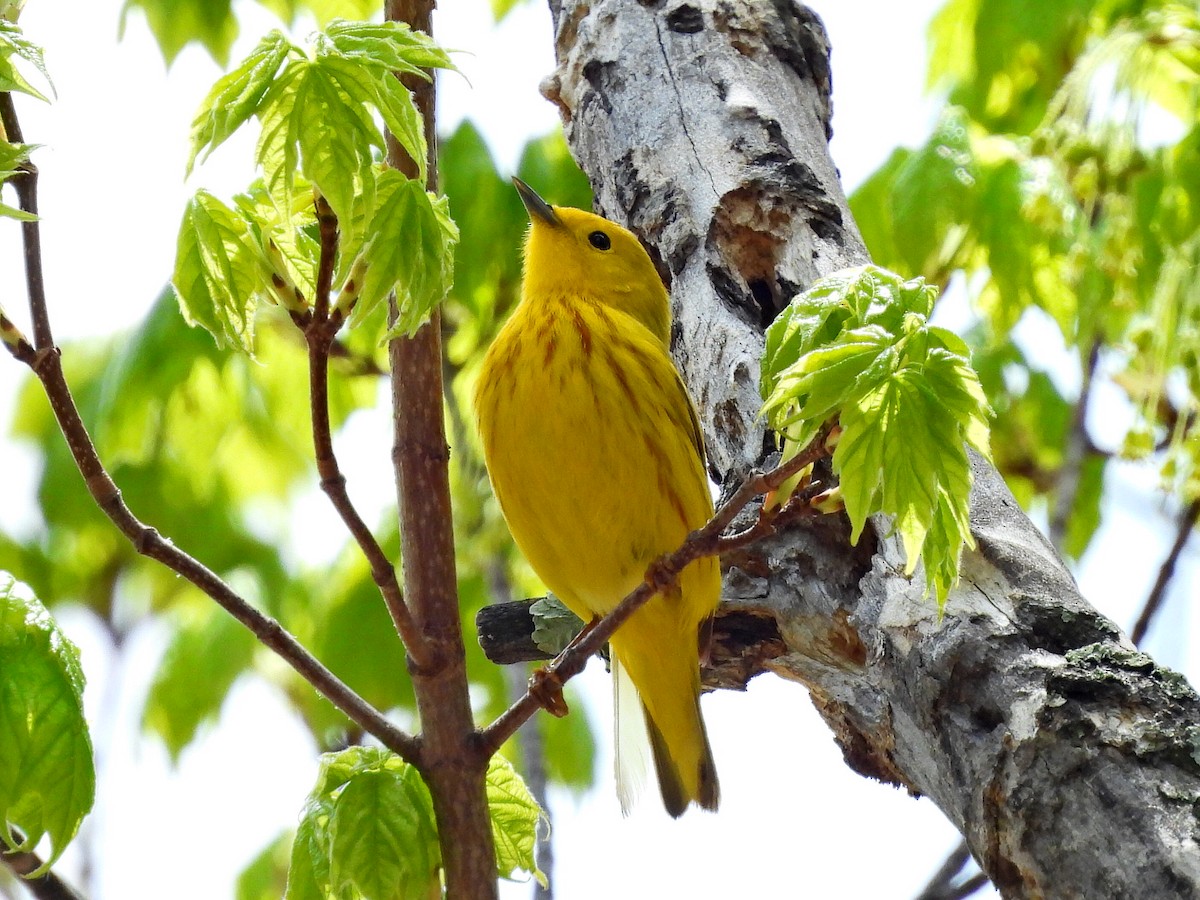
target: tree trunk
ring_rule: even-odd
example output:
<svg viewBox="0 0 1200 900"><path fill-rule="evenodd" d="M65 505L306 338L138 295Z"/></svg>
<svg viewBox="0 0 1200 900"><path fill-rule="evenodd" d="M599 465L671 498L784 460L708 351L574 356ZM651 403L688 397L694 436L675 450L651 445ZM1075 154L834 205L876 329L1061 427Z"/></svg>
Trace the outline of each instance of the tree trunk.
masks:
<svg viewBox="0 0 1200 900"><path fill-rule="evenodd" d="M427 667L408 657L422 730L419 768L431 792L448 896L460 900L493 900L497 895L497 869L485 783L488 759L480 754L470 703L458 599L443 401L441 323L438 311L412 336L393 339L389 344L393 407L393 458L399 510L404 593L433 658ZM434 122L434 82L409 75L404 78L421 115L428 146L428 188L437 190L437 143ZM384 16L430 34L435 0L387 0ZM388 162L410 177L417 177L417 167L393 136L388 134ZM389 322L396 320L395 297L390 301Z"/></svg>
<svg viewBox="0 0 1200 900"><path fill-rule="evenodd" d="M995 469L976 457L971 523L978 548L964 557L963 578L940 621L933 601L923 598L923 578L906 579L899 543L869 529L855 549L841 516L796 530L738 557L726 575L725 600L745 611L773 616L785 647L766 667L806 685L854 770L930 797L961 830L984 870L1006 897L1200 897L1200 850L1196 839L1200 797L1200 700L1184 679L1137 652L1113 624L1088 605L1057 555L1018 507ZM742 0L552 0L558 68L542 89L559 105L574 154L591 178L599 211L633 229L647 244L672 292L676 315L674 351L698 404L716 479L735 479L761 459L765 445L757 383L764 327L797 291L822 274L869 261L827 152L831 118L829 50L824 28L812 12L792 3Z"/></svg>

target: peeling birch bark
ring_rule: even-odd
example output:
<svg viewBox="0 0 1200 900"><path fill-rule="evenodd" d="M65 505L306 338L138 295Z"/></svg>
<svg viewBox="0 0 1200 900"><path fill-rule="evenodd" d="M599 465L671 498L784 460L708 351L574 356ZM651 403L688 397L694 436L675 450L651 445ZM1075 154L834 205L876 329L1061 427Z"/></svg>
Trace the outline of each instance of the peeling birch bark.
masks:
<svg viewBox="0 0 1200 900"><path fill-rule="evenodd" d="M964 576L940 622L920 579L904 578L902 548L869 529L856 548L849 545L847 525L833 517L728 560L725 601L742 614L773 617L783 644L762 658L765 668L806 685L853 769L931 798L963 833L984 870L1006 897L1155 898L1200 896L1200 699L1183 678L1136 651L1116 627L1086 603L1062 562L1020 510L994 468L976 457L971 521L978 548L964 558ZM673 349L700 409L715 478L734 480L763 457L766 436L756 418L763 328L796 292L821 275L868 260L827 149L831 122L829 48L822 24L810 10L783 0L595 0L552 0L558 67L542 89L559 106L572 150L591 180L599 213L626 224L644 240L672 291L676 320Z"/></svg>

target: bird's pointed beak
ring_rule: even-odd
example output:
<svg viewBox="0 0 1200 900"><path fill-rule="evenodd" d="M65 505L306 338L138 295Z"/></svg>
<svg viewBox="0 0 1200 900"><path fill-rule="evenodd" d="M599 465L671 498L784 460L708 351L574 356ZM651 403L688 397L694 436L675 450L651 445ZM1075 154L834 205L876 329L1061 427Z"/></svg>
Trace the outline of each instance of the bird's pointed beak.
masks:
<svg viewBox="0 0 1200 900"><path fill-rule="evenodd" d="M544 200L526 183L514 176L512 181L520 197L530 216L532 221L539 220L544 223L556 227L561 226L562 222L552 207Z"/></svg>

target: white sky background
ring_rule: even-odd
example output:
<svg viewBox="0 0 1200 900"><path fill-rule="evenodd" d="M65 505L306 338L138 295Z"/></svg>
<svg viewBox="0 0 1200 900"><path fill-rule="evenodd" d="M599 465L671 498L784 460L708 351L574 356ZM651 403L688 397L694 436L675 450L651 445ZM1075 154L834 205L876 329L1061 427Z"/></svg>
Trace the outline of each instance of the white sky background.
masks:
<svg viewBox="0 0 1200 900"><path fill-rule="evenodd" d="M594 664L581 681L601 733L597 789L582 798L554 792L556 883L559 898L812 896L855 898L911 898L958 836L932 805L851 774L801 687L764 675L745 694L719 693L703 700L724 795L720 814L693 812L672 823L651 796L630 819L621 819L612 786L609 684ZM30 0L22 21L30 38L45 46L60 98L51 107L17 99L27 141L47 145L34 156L42 172L43 237L52 320L60 341L131 327L145 314L171 272L177 225L185 199L201 185L226 198L248 182L251 133L232 141L187 184L182 181L191 116L218 71L202 50L188 49L167 74L141 18L132 15L124 42L115 40L121 0L73 4L69 15L53 0ZM242 679L231 694L218 725L187 750L174 769L157 739L141 737L137 725L145 689L164 646L164 628L137 628L114 669L106 638L87 616L67 611L59 619L84 653L88 709L101 755L98 811L86 821L83 839L92 842L92 900L208 900L232 896L235 875L265 844L293 822L315 777L314 748L303 727L262 681ZM820 0L813 4L830 29L833 46L835 159L850 190L901 144L924 140L936 105L923 97L924 28L938 0ZM542 4L525 7L493 30L485 0L444 0L434 29L469 78L444 77L440 89L440 127L447 133L465 116L478 122L502 167L511 169L526 138L558 126L556 112L537 92L537 82L553 68L549 16ZM1086 595L1119 623L1128 626L1146 595L1172 530L1150 475L1123 465L1106 523L1079 575ZM372 516L380 483L388 483L386 413L358 415L338 443L354 494ZM0 439L0 528L36 528L33 455ZM0 303L25 326L16 225L0 220ZM1188 670L1185 608L1178 602L1167 610L1149 647L1163 662ZM1068 386L1078 379L1051 326L1034 320L1021 329L1027 343ZM239 58L275 21L255 3L238 2L244 31L232 56ZM6 427L21 366L0 357L0 427ZM1110 397L1091 424L1101 440L1119 425L1122 408ZM1194 553L1179 566L1174 595L1183 600L1196 574ZM328 515L316 491L301 501L299 517ZM78 882L83 859L73 847L61 868ZM528 885L507 886L502 895L511 900L528 896ZM304 556L327 553L319 531Z"/></svg>

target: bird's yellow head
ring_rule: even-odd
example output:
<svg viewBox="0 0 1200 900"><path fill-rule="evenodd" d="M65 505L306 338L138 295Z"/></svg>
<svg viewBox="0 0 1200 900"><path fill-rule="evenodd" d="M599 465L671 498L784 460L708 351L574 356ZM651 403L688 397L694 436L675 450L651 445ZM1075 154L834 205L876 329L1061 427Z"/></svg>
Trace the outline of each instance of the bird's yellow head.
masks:
<svg viewBox="0 0 1200 900"><path fill-rule="evenodd" d="M522 181L514 177L513 181L530 215L531 224L525 250L524 301L536 303L542 297L587 297L607 306L626 312L647 327L664 346L670 345L670 309L668 295L645 249L630 231L602 217L579 209L551 206Z"/></svg>

